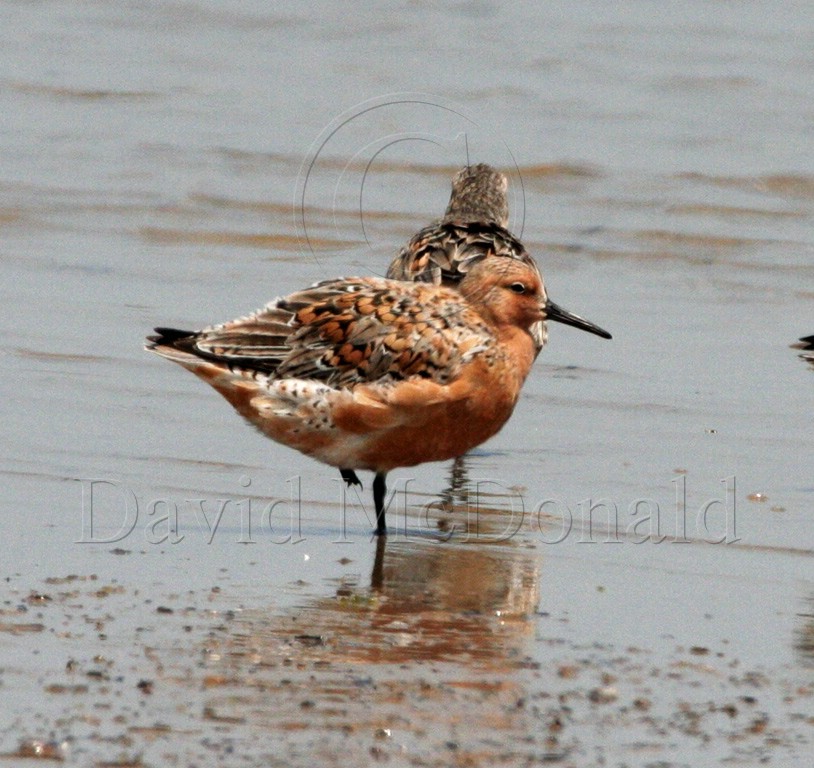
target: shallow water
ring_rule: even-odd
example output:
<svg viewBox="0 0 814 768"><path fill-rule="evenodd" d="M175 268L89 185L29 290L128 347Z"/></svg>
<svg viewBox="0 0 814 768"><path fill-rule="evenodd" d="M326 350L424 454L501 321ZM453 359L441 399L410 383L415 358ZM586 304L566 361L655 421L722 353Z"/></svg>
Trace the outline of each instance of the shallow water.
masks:
<svg viewBox="0 0 814 768"><path fill-rule="evenodd" d="M7 376L2 377L3 599L0 608L0 750L12 765L38 750L71 763L299 765L353 763L508 765L543 759L567 765L805 764L812 747L814 490L810 420L813 369L788 345L814 331L814 158L810 152L814 77L814 17L803 2L769 14L762 5L628 3L622 10L591 1L533 16L484 2L444 8L421 2L390 14L240 3L80 4L6 3L0 10L0 255ZM345 496L335 473L260 437L187 373L141 351L152 325L197 326L234 317L314 280L341 274L382 274L399 244L445 208L451 174L468 159L495 163L510 175L512 225L540 261L553 299L612 331L612 343L558 326L535 366L513 419L498 436L454 467L440 463L392 473L391 537L383 547L370 539L369 494Z"/></svg>

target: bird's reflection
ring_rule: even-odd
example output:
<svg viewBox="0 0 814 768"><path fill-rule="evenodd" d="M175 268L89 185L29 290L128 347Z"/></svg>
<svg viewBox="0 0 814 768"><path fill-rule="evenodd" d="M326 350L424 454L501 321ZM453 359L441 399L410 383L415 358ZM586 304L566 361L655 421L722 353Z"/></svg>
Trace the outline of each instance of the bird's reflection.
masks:
<svg viewBox="0 0 814 768"><path fill-rule="evenodd" d="M414 533L434 535L466 541L478 541L482 543L493 543L508 542L518 534L524 518L524 503L520 494L496 481L479 479L475 480L470 479L469 464L473 458L469 456L462 456L454 460L450 467L446 487L437 495L412 510L414 517L405 527L404 532L409 536Z"/></svg>
<svg viewBox="0 0 814 768"><path fill-rule="evenodd" d="M370 630L387 635L391 629L398 631L400 655L453 659L457 656L496 662L512 648L514 654L531 625L529 619L536 609L539 596L539 574L536 556L528 550L514 545L520 543L514 537L489 536L495 530L506 531L506 509L513 506L497 494L492 494L488 508L468 480L466 457L455 461L451 467L448 486L440 495L439 512L451 516L458 535L447 537L380 537L377 541L371 576L371 594L376 598L376 609L369 614Z"/></svg>
<svg viewBox="0 0 814 768"><path fill-rule="evenodd" d="M372 664L403 663L413 660L440 660L505 670L529 656L525 647L532 635L539 594L538 554L518 537L505 536L507 510L513 509L513 500L491 491L485 504L481 488L469 482L465 458L452 464L447 489L428 506L439 519L449 516L452 535L443 535L436 524L433 535L410 528L412 534L377 537L369 585L363 576L349 573L328 582L334 584L330 594L311 595L289 613L253 618L245 611L240 618L245 634L260 657L272 659L278 653L303 661L344 662Z"/></svg>
<svg viewBox="0 0 814 768"><path fill-rule="evenodd" d="M377 542L371 578L371 593L375 607L362 618L364 636L380 639L368 648L378 660L426 659L472 661L501 665L519 656L526 637L531 631L531 618L538 604L539 576L536 561L528 551L425 539L387 541L381 537Z"/></svg>
<svg viewBox="0 0 814 768"><path fill-rule="evenodd" d="M467 456L460 456L455 459L451 465L449 477L449 484L440 494L440 502L442 508L450 511L454 508L456 504L465 505L469 503L469 483L467 461Z"/></svg>
<svg viewBox="0 0 814 768"><path fill-rule="evenodd" d="M797 614L801 621L801 626L795 631L794 647L802 662L806 666L814 666L814 594L807 599L805 609Z"/></svg>
<svg viewBox="0 0 814 768"><path fill-rule="evenodd" d="M423 606L441 610L520 617L534 613L537 603L539 582L535 558L525 550L457 545L448 542L425 540L403 541L380 538L377 542L371 577L371 589L377 596L397 605L398 610L412 611Z"/></svg>
<svg viewBox="0 0 814 768"><path fill-rule="evenodd" d="M322 702L314 708L331 727L354 728L381 728L396 700L423 700L429 690L421 672L423 663L444 664L446 682L438 691L478 691L476 702L487 696L524 717L515 704L529 696L514 672L534 662L534 627L539 594L539 554L519 537L498 540L464 535L441 536L436 528L435 534L377 537L369 585L366 574L349 570L347 560L338 574L315 587L305 584L297 604L279 612L265 608L241 611L226 627L227 634L206 638L207 712L213 717L256 713L265 728L282 720L299 729L308 711L303 702ZM476 494L468 480L465 460L452 465L449 485L442 498L449 506L438 513L460 521L463 507L474 505ZM439 698L436 707L410 709L417 733L435 728L444 706ZM492 733L496 726L493 707L476 706L466 724L479 733ZM501 527L507 501L493 494L479 530ZM368 709L360 711L349 704L359 700L362 685ZM470 529L457 522L463 532Z"/></svg>

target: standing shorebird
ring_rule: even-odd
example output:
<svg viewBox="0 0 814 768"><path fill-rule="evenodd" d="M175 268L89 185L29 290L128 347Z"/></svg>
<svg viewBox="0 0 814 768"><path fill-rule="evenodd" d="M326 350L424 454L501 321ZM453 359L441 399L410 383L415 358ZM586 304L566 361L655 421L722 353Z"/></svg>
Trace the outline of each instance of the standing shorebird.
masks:
<svg viewBox="0 0 814 768"><path fill-rule="evenodd" d="M513 259L526 264L541 276L537 265L520 240L507 229L509 215L507 195L508 183L506 176L486 163L463 167L453 178L451 195L444 217L416 233L392 261L387 273L388 278L401 280L426 282L454 287L458 285L472 265L485 258L495 256ZM531 327L537 355L546 343L547 333L545 323L540 320Z"/></svg>
<svg viewBox="0 0 814 768"><path fill-rule="evenodd" d="M530 330L545 319L556 320L610 339L610 334L590 322L566 312L549 301L538 270L524 260L490 256L474 261L463 274L456 290L430 284L368 278L333 279L276 300L252 315L194 332L157 327L146 348L187 368L221 393L239 413L269 437L339 469L347 482L358 482L354 469L372 470L377 534L386 535L385 508L386 474L394 468L456 458L496 434L511 415L538 348Z"/></svg>
<svg viewBox="0 0 814 768"><path fill-rule="evenodd" d="M453 286L457 285L473 262L490 255L509 256L526 262L536 269L535 265L522 244L507 231L509 211L507 197L508 182L506 176L485 163L464 167L453 178L451 195L445 214L441 220L419 230L393 260L387 272L387 277L393 279L428 282Z"/></svg>

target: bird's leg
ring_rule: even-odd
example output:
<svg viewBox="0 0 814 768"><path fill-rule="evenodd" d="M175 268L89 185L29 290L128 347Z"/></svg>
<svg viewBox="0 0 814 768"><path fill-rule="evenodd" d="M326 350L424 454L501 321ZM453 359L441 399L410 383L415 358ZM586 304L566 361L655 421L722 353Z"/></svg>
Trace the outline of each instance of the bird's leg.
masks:
<svg viewBox="0 0 814 768"><path fill-rule="evenodd" d="M340 473L343 480L347 485L349 487L353 485L358 485L361 489L362 484L358 477L353 469L339 469Z"/></svg>
<svg viewBox="0 0 814 768"><path fill-rule="evenodd" d="M374 563L371 575L371 589L378 592L382 592L384 585L384 575L383 570L385 547L388 536L377 536L376 549Z"/></svg>
<svg viewBox="0 0 814 768"><path fill-rule="evenodd" d="M385 513L384 502L386 491L386 473L382 472L375 473L373 484L374 508L375 506L377 524L376 531L376 535L381 536L387 536L387 531L385 521Z"/></svg>

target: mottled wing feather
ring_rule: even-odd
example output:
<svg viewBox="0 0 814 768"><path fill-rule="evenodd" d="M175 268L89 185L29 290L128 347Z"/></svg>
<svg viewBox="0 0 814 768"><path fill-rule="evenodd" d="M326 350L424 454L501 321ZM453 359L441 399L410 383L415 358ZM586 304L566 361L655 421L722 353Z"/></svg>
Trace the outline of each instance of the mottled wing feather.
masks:
<svg viewBox="0 0 814 768"><path fill-rule="evenodd" d="M336 292L334 286L347 283L322 284L326 295L299 309L294 318L295 330L287 341L292 349L276 371L279 378L304 378L324 381L332 386L352 386L357 383L418 377L444 383L456 377L462 363L486 345L491 337L488 327L476 313L464 305L456 295L433 293L430 302L422 287L373 280L358 284L359 290ZM284 302L287 307L292 305L289 298ZM378 286L375 290L368 289L371 284Z"/></svg>
<svg viewBox="0 0 814 768"><path fill-rule="evenodd" d="M255 370L265 373L273 373L288 352L287 339L293 331L290 322L292 318L291 314L261 312L206 329L181 342L176 342L176 346L186 349L202 358L224 363L233 368L237 367Z"/></svg>
<svg viewBox="0 0 814 768"><path fill-rule="evenodd" d="M520 241L506 229L493 222L463 222L446 220L420 230L399 253L390 265L387 274L388 278L406 281L431 283L437 285L456 286L474 264L486 258L494 256L516 259L528 265L539 274L539 267ZM547 336L545 324L539 321L530 328L538 353L545 344Z"/></svg>
<svg viewBox="0 0 814 768"><path fill-rule="evenodd" d="M445 222L424 228L416 234L394 259L388 270L387 277L393 279L449 285L457 285L473 264L489 256L500 256L518 259L538 270L536 264L520 241L504 228L489 222Z"/></svg>
<svg viewBox="0 0 814 768"><path fill-rule="evenodd" d="M317 380L336 387L386 380L394 381L417 377L445 383L455 378L462 364L487 346L491 336L489 328L475 311L463 304L457 294L433 291L431 296L423 295L429 290L425 286L364 279L326 281L271 303L257 313L192 334L173 344L203 358L223 363L232 368L262 372L274 380L287 378Z"/></svg>

